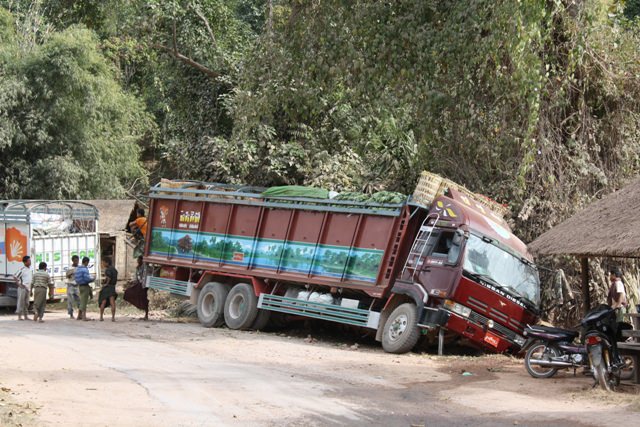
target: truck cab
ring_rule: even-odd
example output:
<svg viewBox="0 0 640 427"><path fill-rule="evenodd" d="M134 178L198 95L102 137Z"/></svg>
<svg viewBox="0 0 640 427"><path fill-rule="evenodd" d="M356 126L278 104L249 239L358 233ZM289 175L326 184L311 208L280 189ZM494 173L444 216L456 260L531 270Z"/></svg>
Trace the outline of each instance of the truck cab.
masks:
<svg viewBox="0 0 640 427"><path fill-rule="evenodd" d="M446 331L452 332L477 347L499 352L518 352L524 341L522 334L526 324L536 322L540 298L540 286L537 269L524 243L512 233L506 221L481 203L455 190L450 190L448 195L436 198L418 231L402 272L392 292L413 295L414 299L420 299L418 323L421 327L439 330L441 341Z"/></svg>

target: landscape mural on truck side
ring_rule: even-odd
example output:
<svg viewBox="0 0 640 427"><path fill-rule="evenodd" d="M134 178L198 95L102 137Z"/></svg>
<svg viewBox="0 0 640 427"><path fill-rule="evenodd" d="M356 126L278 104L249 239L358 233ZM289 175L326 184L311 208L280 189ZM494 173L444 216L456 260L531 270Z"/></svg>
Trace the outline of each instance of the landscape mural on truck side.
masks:
<svg viewBox="0 0 640 427"><path fill-rule="evenodd" d="M200 233L177 230L153 228L151 235L151 243L150 250L152 254L158 255L218 262L228 264L252 267L308 274L328 276L370 282L375 282L384 251L378 250L324 245L269 239L254 239L242 236L227 236L211 233Z"/></svg>

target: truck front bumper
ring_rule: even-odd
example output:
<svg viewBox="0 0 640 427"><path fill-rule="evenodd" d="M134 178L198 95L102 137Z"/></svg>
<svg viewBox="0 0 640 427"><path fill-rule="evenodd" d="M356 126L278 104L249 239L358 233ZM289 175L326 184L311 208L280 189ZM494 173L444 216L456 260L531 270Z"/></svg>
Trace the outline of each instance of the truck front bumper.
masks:
<svg viewBox="0 0 640 427"><path fill-rule="evenodd" d="M443 308L433 308L425 307L422 314L419 326L425 328L437 328L442 327L463 337L478 346L496 352L501 353L510 350L519 350L522 346L515 341L519 336L514 332L498 324L499 329L492 329L487 326L487 320L482 316L474 316L473 314L468 318L449 311Z"/></svg>

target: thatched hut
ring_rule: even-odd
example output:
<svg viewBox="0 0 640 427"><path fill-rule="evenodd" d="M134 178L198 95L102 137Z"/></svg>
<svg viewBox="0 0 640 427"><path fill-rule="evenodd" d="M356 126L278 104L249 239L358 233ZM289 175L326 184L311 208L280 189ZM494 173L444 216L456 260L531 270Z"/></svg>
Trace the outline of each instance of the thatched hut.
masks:
<svg viewBox="0 0 640 427"><path fill-rule="evenodd" d="M540 236L528 246L532 253L538 256L559 255L571 255L580 258L582 271L582 283L585 311L591 306L589 291L589 269L588 258L593 257L611 257L640 258L640 178L637 178L621 189L595 201L568 219L552 228Z"/></svg>

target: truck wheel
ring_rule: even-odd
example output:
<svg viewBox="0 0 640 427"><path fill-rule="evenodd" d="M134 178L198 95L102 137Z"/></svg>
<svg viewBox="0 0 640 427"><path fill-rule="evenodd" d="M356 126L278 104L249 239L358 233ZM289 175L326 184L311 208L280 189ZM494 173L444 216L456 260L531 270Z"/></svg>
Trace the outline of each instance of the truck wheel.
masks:
<svg viewBox="0 0 640 427"><path fill-rule="evenodd" d="M203 288L198 296L197 307L197 315L200 322L204 327L220 327L224 322L224 315L223 315L226 297L229 293L229 286L215 282L208 282Z"/></svg>
<svg viewBox="0 0 640 427"><path fill-rule="evenodd" d="M384 350L390 353L401 354L410 351L416 344L420 336L420 331L417 325L417 313L416 306L412 303L404 303L397 307L389 316L383 328L382 345Z"/></svg>
<svg viewBox="0 0 640 427"><path fill-rule="evenodd" d="M224 309L224 318L227 325L230 329L239 330L243 330L251 328L258 314L257 302L257 298L251 285L245 283L241 283L232 287L225 302Z"/></svg>
<svg viewBox="0 0 640 427"><path fill-rule="evenodd" d="M251 327L251 329L256 330L261 330L259 331L265 330L268 324L271 317L272 311L259 309L256 318Z"/></svg>

